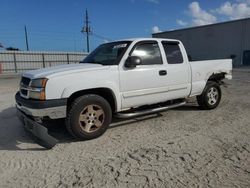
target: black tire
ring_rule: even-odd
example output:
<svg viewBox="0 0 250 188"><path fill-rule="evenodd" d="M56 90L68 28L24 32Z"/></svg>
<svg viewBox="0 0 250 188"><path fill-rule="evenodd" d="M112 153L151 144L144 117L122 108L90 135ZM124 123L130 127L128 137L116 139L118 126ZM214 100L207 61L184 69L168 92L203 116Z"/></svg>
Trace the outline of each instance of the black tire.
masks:
<svg viewBox="0 0 250 188"><path fill-rule="evenodd" d="M206 110L210 110L215 108L219 105L221 98L221 89L218 83L212 81L208 81L201 95L197 96L197 101L201 109Z"/></svg>
<svg viewBox="0 0 250 188"><path fill-rule="evenodd" d="M66 127L71 134L75 137L82 140L87 140L96 138L102 135L107 129L112 119L112 113L111 108L108 102L102 97L98 95L92 94L88 94L78 98L72 103L71 107L68 112L66 120Z"/></svg>

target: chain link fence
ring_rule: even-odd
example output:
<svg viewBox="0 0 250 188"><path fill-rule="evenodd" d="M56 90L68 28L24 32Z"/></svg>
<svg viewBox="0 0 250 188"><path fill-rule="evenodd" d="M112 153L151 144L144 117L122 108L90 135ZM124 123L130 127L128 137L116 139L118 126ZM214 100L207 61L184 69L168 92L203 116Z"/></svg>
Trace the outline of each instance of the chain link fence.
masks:
<svg viewBox="0 0 250 188"><path fill-rule="evenodd" d="M19 51L4 51L0 52L0 74L11 73L21 73L26 71L31 70L48 67L65 64L74 64L78 63L85 58L88 54L83 52L39 52Z"/></svg>

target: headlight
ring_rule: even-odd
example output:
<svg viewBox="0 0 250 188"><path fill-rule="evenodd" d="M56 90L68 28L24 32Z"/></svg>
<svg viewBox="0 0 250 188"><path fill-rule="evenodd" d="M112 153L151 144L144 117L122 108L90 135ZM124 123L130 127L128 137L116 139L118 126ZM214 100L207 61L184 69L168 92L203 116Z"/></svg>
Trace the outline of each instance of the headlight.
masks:
<svg viewBox="0 0 250 188"><path fill-rule="evenodd" d="M35 79L31 81L30 87L41 88L45 88L46 84L48 79L44 78L40 78L42 79Z"/></svg>
<svg viewBox="0 0 250 188"><path fill-rule="evenodd" d="M46 99L45 90L46 84L48 80L49 79L43 78L41 79L35 79L31 81L29 92L29 98L33 99L44 100Z"/></svg>

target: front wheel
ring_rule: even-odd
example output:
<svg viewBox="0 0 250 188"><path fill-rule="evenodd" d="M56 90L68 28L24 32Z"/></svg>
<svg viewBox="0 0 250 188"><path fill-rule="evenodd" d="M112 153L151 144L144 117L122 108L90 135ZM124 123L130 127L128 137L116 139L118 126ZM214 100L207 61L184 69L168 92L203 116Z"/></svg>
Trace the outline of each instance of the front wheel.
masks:
<svg viewBox="0 0 250 188"><path fill-rule="evenodd" d="M219 84L215 82L209 81L208 81L201 95L197 96L197 101L201 109L208 110L216 108L219 104L221 99L221 90Z"/></svg>
<svg viewBox="0 0 250 188"><path fill-rule="evenodd" d="M98 95L90 94L79 97L75 100L71 106L66 119L66 126L69 132L74 136L80 139L85 140L92 139L98 137L104 133L108 127L111 122L112 117L112 113L111 108L108 102L102 97Z"/></svg>

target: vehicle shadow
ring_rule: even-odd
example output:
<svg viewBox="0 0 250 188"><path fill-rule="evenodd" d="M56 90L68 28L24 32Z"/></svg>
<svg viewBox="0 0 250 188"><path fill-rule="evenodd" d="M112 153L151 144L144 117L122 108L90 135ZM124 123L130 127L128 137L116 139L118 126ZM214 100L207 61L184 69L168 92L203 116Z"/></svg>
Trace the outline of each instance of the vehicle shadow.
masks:
<svg viewBox="0 0 250 188"><path fill-rule="evenodd" d="M133 118L127 119L123 119L113 118L113 120L110 126L109 125L109 129L111 129L127 125L135 123L137 123L148 120L158 118L164 116L160 113L156 113L148 115L144 116L141 116Z"/></svg>
<svg viewBox="0 0 250 188"><path fill-rule="evenodd" d="M135 118L127 119L120 119L114 118L114 119L110 127L108 128L110 129L118 127L125 125L126 125L139 122L144 121L151 119L158 118L163 116L162 113L155 113L153 114L152 114L144 116L140 116ZM192 102L187 104L183 106L181 106L170 110L181 111L200 111L200 109L196 102Z"/></svg>
<svg viewBox="0 0 250 188"><path fill-rule="evenodd" d="M0 150L30 150L32 151L47 150L37 144L35 144L34 140L30 134L24 128L21 122L16 115L16 111L15 107L11 107L0 111ZM49 121L44 124L48 128L48 133L59 141L59 143L68 143L80 141L73 137L69 134L66 128L64 118L59 120ZM160 113L153 114L129 119L120 119L114 118L109 128L112 129L127 125L144 121L151 119L158 118L164 116ZM173 109L173 110L184 111L195 111L199 110L198 106L193 104L189 104L184 106Z"/></svg>
<svg viewBox="0 0 250 188"><path fill-rule="evenodd" d="M179 107L173 109L171 110L184 111L200 111L201 110L198 105L194 104L187 104L187 105Z"/></svg>
<svg viewBox="0 0 250 188"><path fill-rule="evenodd" d="M23 143L28 144L29 144L33 143L32 139L27 135L21 123L16 115L16 111L15 107L11 107L0 111L0 150L42 150L44 149L40 147L28 149L22 149L22 147L20 147Z"/></svg>
<svg viewBox="0 0 250 188"><path fill-rule="evenodd" d="M48 129L49 134L54 137L61 143L77 142L80 140L76 139L69 134L66 128L65 121L66 120L62 119L60 120L51 121L46 123L45 124L45 125ZM109 129L112 129L117 128L122 126L131 125L132 127L132 124L137 123L148 120L158 118L163 116L162 113L155 113L147 115L128 119L119 119L115 117L114 116L111 125L110 124ZM184 106L182 106L171 110L184 111L198 111L200 110L196 102L192 103L192 102Z"/></svg>
<svg viewBox="0 0 250 188"><path fill-rule="evenodd" d="M34 151L47 150L35 143L34 138L29 132L25 130L23 125L22 123L18 118L16 113L16 109L15 107L11 107L0 111L0 151L3 150L17 150L30 151ZM60 121L55 121L47 122L45 125L48 129L49 134L56 138L60 142L58 143L65 142L72 142L76 140L67 132L64 121L62 120L58 120Z"/></svg>

